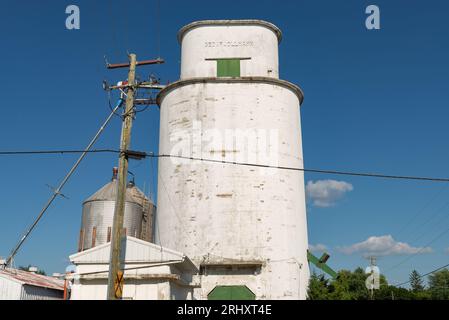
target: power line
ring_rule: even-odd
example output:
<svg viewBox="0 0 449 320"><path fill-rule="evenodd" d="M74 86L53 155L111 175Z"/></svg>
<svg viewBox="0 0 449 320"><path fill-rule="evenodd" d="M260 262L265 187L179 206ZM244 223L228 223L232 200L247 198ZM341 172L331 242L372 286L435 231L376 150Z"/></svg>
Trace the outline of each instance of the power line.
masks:
<svg viewBox="0 0 449 320"><path fill-rule="evenodd" d="M446 229L435 237L430 241L423 246L415 253L407 257L401 261L397 264L390 268L386 270L386 272L390 271L398 267L404 263L408 261L419 254L423 252L423 250L427 249L432 244L439 239L448 232L449 232L449 228Z"/></svg>
<svg viewBox="0 0 449 320"><path fill-rule="evenodd" d="M142 156L153 158L175 158L194 161L208 162L212 163L227 164L243 166L248 166L262 168L267 168L283 170L301 171L301 172L325 174L363 177L380 178L388 179L407 180L429 181L436 182L449 182L449 178L428 177L418 176L413 176L393 175L361 172L318 169L312 169L293 167L269 165L250 163L202 158L165 154L155 154L151 152L141 152ZM39 150L37 151L0 151L0 155L12 155L53 154L76 153L81 153L85 151L81 150ZM112 149L97 149L88 151L88 153L120 153L120 150Z"/></svg>
<svg viewBox="0 0 449 320"><path fill-rule="evenodd" d="M295 167L277 166L259 164L238 162L221 160L200 158L182 156L159 154L161 155L150 154L146 155L150 157L167 158L177 158L181 159L199 161L216 163L227 164L256 167L263 168L269 168L285 170L299 171L311 173L331 174L335 175L358 176L364 177L383 178L391 179L414 180L430 181L439 182L449 182L449 178L422 177L414 176L409 176L391 175L371 173L354 172L344 171L313 169L299 168Z"/></svg>
<svg viewBox="0 0 449 320"><path fill-rule="evenodd" d="M406 257L402 260L396 264L386 270L386 272L393 270L402 265L406 262L410 260L419 254L423 253L423 250L427 249L432 244L438 240L448 232L449 232L449 228L444 230L431 240L420 248L418 251ZM422 238L427 234L432 234L431 231L432 231L436 228L432 228L426 231L425 231L411 241L412 243ZM438 215L438 213L448 205L449 205L449 201L439 210L433 215L423 224L419 226L422 227L425 225ZM448 218L448 215L444 215L438 222L437 226L441 225L442 222ZM421 228L419 228L415 229L417 230Z"/></svg>
<svg viewBox="0 0 449 320"><path fill-rule="evenodd" d="M408 227L412 225L412 224L416 219L419 216L425 212L425 209L427 209L429 205L430 205L446 190L449 185L449 184L443 186L429 201L425 203L425 205L421 207L411 219L405 224L404 223L402 227L396 236L398 236L404 232ZM423 225L421 224L418 226L420 227Z"/></svg>
<svg viewBox="0 0 449 320"><path fill-rule="evenodd" d="M418 240L422 239L425 235L430 233L437 227L441 225L441 223L449 217L447 213L448 212L443 212L443 217L438 220L436 224L433 224L429 230L425 231L418 236L413 239L412 242L418 241ZM438 214L449 205L449 202L446 202L446 204L440 208L430 217L423 223L420 225L418 229L420 229L425 226L431 221L438 216L440 215Z"/></svg>
<svg viewBox="0 0 449 320"><path fill-rule="evenodd" d="M90 153L118 153L121 151L110 149L95 149L91 150L47 150L25 151L0 151L0 155L34 155L43 154L41 155L50 154L69 154Z"/></svg>
<svg viewBox="0 0 449 320"><path fill-rule="evenodd" d="M449 264L447 264L443 266L433 270L427 273L420 276L419 277L418 279L420 279L424 277L434 273L443 269L449 266ZM393 285L396 287L400 287L411 282L411 280L408 280L408 281L401 283L397 285Z"/></svg>
<svg viewBox="0 0 449 320"><path fill-rule="evenodd" d="M108 116L94 136L90 141L80 156L58 186L53 192L52 196L48 200L30 227L26 231L11 252L8 258L6 259L5 266L8 266L23 244L28 237L34 229L45 213L50 206L59 194L60 195L63 188L93 145L95 144L103 131L112 118L115 111L120 108L123 102L122 100L119 100L113 112Z"/></svg>
<svg viewBox="0 0 449 320"><path fill-rule="evenodd" d="M273 168L278 169L299 171L313 173L329 174L353 176L380 178L392 179L411 180L415 180L439 182L449 182L448 178L419 177L415 176L409 176L391 175L370 173L350 172L330 170L312 169L265 165L248 163L234 162L222 160L209 159L190 157L171 155L150 155L150 157L165 158L175 158L216 163L229 164L266 168ZM393 269L409 260L424 250L424 249L447 233L449 230L448 228L434 238L416 253L402 261L398 264L389 269L389 270ZM433 273L447 266L445 266L433 271Z"/></svg>

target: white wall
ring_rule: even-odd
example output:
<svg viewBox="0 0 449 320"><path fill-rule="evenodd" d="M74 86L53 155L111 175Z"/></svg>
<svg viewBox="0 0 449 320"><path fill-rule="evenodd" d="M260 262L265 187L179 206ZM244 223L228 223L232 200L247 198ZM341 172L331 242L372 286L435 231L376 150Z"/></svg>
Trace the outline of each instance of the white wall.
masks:
<svg viewBox="0 0 449 320"><path fill-rule="evenodd" d="M160 244L183 252L198 265L210 253L209 259L274 260L264 270L263 279L270 285L264 290L266 297L275 299L304 298L309 274L307 262L307 227L305 205L304 177L302 172L276 169L263 169L239 165L190 161L178 161L168 158L159 158L158 227L156 239L160 239ZM220 82L216 83L195 83L181 86L166 93L161 103L160 154L167 154L184 149L183 155L201 158L303 168L299 100L294 91L276 83L232 83ZM254 142L242 146L232 145L211 145L206 138L211 132L223 137L230 131L238 130L252 134ZM266 146L261 142L265 139L273 148L268 161L265 157ZM302 278L301 285L290 284ZM275 140L270 140L270 133L275 133ZM302 265L301 272L297 263Z"/></svg>
<svg viewBox="0 0 449 320"><path fill-rule="evenodd" d="M57 290L41 287L27 285L23 285L22 288L20 300L62 300L64 295L64 294L63 290Z"/></svg>
<svg viewBox="0 0 449 320"><path fill-rule="evenodd" d="M22 286L20 283L7 278L0 275L0 300L18 300L21 298L21 294Z"/></svg>
<svg viewBox="0 0 449 320"><path fill-rule="evenodd" d="M124 299L143 300L167 300L174 299L183 300L189 297L189 293L193 292L193 289L189 287L179 287L172 282L166 279L132 279L126 277L135 277L147 275L168 275L173 274L170 264L169 265L159 266L135 269L125 271L125 276L123 296ZM71 290L71 300L105 300L107 297L107 273L95 273L95 272L107 270L108 265L104 264L86 264L77 266L77 271L81 278L75 277L74 283ZM132 268L139 265L130 264L125 267ZM97 277L97 279L83 279L83 277ZM87 273L91 273L91 275L83 275Z"/></svg>
<svg viewBox="0 0 449 320"><path fill-rule="evenodd" d="M209 61L205 59L230 58L250 58L250 60L245 60L241 61L241 76L263 76L277 78L279 77L278 59L278 39L275 33L270 29L262 25L243 26L235 25L230 26L216 25L205 26L188 30L184 35L181 46L181 79L200 77L216 77L216 61Z"/></svg>
<svg viewBox="0 0 449 320"><path fill-rule="evenodd" d="M144 280L127 279L124 286L123 297L125 299L140 300L168 300L171 298L170 291L170 285L168 281ZM107 296L107 278L102 279L92 280L81 280L75 281L75 283L72 287L71 300L106 300Z"/></svg>

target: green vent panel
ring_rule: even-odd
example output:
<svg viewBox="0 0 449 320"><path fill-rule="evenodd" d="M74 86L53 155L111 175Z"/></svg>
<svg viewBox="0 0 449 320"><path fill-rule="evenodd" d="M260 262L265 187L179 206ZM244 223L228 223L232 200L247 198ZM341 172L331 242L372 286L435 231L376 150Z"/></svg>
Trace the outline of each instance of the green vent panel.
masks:
<svg viewBox="0 0 449 320"><path fill-rule="evenodd" d="M240 77L240 59L218 59L217 62L217 77Z"/></svg>
<svg viewBox="0 0 449 320"><path fill-rule="evenodd" d="M208 300L255 300L255 294L249 289L245 286L217 286L208 294Z"/></svg>

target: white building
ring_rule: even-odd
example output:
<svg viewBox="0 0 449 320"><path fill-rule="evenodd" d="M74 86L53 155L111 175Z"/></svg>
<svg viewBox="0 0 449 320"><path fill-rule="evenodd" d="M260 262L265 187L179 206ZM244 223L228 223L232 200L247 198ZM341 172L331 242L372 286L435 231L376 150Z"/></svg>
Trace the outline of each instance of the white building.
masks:
<svg viewBox="0 0 449 320"><path fill-rule="evenodd" d="M186 254L200 270L201 287L195 290L195 299L232 296L231 290L245 292L257 299L305 299L309 279L307 228L303 171L280 170L277 166L303 168L303 160L300 115L300 105L303 100L303 93L295 84L279 79L278 44L281 40L281 31L271 23L259 20L216 20L194 22L182 28L177 36L181 46L181 71L180 80L169 85L158 94L158 101L161 110L159 154L273 166L269 168L164 157L159 158L158 205L156 236L159 244Z"/></svg>
<svg viewBox="0 0 449 320"><path fill-rule="evenodd" d="M192 300L193 289L195 285L192 281L193 275L197 274L198 270L192 262L183 254L139 239L128 236L122 244L124 259L124 276L123 299L144 300ZM76 267L75 273L69 275L72 282L70 300L105 300L107 296L107 289L110 253L110 243L106 243L70 256L70 260Z"/></svg>
<svg viewBox="0 0 449 320"><path fill-rule="evenodd" d="M64 291L64 281L51 277L37 274L32 272L9 268L4 269L0 269L0 300L56 300L63 299Z"/></svg>

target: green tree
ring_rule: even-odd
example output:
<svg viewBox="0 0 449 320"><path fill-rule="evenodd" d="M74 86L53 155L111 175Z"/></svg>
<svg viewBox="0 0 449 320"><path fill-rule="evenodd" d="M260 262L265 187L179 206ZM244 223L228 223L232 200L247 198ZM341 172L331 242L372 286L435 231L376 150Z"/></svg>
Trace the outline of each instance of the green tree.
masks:
<svg viewBox="0 0 449 320"><path fill-rule="evenodd" d="M370 292L366 287L365 282L368 276L362 268L358 268L353 271L344 270L339 271L337 279L328 280L322 275L312 274L309 285L308 299L315 300L367 300L372 298ZM374 299L381 300L391 300L393 298L398 300L413 299L413 295L406 289L389 286L384 275L380 275L380 290L374 290Z"/></svg>
<svg viewBox="0 0 449 320"><path fill-rule="evenodd" d="M329 298L333 300L366 300L370 299L370 293L366 286L365 282L368 276L362 268L357 268L352 272L348 270L343 270L339 271L337 279L332 282L329 287ZM386 281L385 277L381 274L380 281L380 285L385 285Z"/></svg>
<svg viewBox="0 0 449 320"><path fill-rule="evenodd" d="M417 292L413 293L414 298L412 299L417 300L431 300L432 298L431 294L429 290L424 289L423 291L419 292Z"/></svg>
<svg viewBox="0 0 449 320"><path fill-rule="evenodd" d="M415 295L410 291L404 288L399 288L394 286L388 285L382 285L379 290L376 290L374 294L374 299L377 300L413 300L415 299Z"/></svg>
<svg viewBox="0 0 449 320"><path fill-rule="evenodd" d="M313 300L366 300L371 299L371 293L366 287L365 282L368 276L362 268L358 268L353 271L345 270L340 270L336 279L327 279L324 275L313 273L310 279L308 293L308 299ZM388 284L386 277L380 274L380 288L374 291L374 300L418 300L441 299L449 299L449 270L445 269L429 276L429 289L425 288L421 277L418 272L414 270L410 275L411 290L394 286Z"/></svg>
<svg viewBox="0 0 449 320"><path fill-rule="evenodd" d="M411 288L414 293L416 293L424 291L424 287L422 278L420 274L415 270L413 270L409 277Z"/></svg>
<svg viewBox="0 0 449 320"><path fill-rule="evenodd" d="M337 279L332 282L329 287L329 299L334 300L356 300L360 295L360 288L357 284L357 281L354 281L354 277L351 271L347 270L339 270Z"/></svg>
<svg viewBox="0 0 449 320"><path fill-rule="evenodd" d="M432 299L439 300L449 300L449 269L444 269L430 275L429 276L429 290Z"/></svg>
<svg viewBox="0 0 449 320"><path fill-rule="evenodd" d="M308 292L308 300L328 300L329 298L329 294L328 290L329 282L322 273L319 275L314 272L313 272L310 278Z"/></svg>

